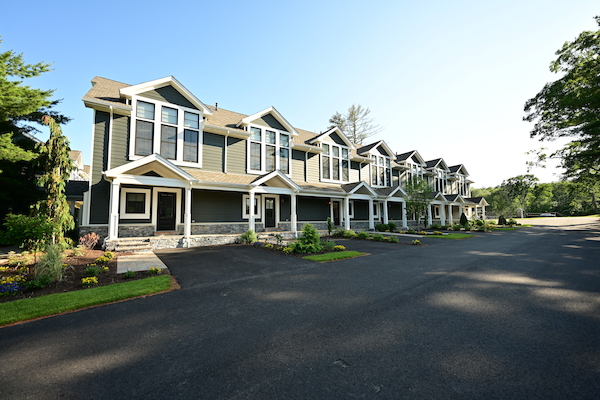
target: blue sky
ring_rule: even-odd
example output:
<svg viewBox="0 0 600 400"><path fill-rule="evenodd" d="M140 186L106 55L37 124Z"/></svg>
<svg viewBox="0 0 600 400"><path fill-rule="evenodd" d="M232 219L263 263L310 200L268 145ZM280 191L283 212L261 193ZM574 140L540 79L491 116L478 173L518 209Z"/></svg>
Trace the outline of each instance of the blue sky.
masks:
<svg viewBox="0 0 600 400"><path fill-rule="evenodd" d="M262 1L181 1L168 3L151 1L45 2L34 0L25 3L11 2L2 6L4 17L0 32L3 41L0 52L11 50L24 54L26 62L53 62L53 71L26 82L33 87L56 89L54 98L64 99L57 109L74 120L63 128L73 148L83 151L86 164L90 159L92 113L81 101L95 75L131 84L135 84L173 75L203 102L249 115L274 105L295 127L318 132L327 129L329 117L355 103L371 109L371 115L384 129L372 141L383 139L398 153L417 149L426 160L443 157L449 165L464 164L478 187L499 185L503 180L526 172L526 151L548 145L529 138L530 124L522 121L524 102L539 92L545 83L558 78L547 70L556 50L584 30L598 30L593 17L600 14L597 0L510 0L502 2L462 1ZM533 171L544 183L557 180L555 167ZM39 138L47 139L46 130Z"/></svg>

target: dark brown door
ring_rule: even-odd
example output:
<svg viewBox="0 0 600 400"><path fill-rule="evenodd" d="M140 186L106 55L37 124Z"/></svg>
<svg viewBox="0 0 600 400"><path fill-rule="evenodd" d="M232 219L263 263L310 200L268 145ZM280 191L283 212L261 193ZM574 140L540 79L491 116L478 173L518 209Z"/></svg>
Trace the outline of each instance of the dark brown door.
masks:
<svg viewBox="0 0 600 400"><path fill-rule="evenodd" d="M336 227L337 226L341 225L340 216L340 206L339 208L340 203L336 201L335 200L332 204L333 212L333 223Z"/></svg>
<svg viewBox="0 0 600 400"><path fill-rule="evenodd" d="M276 226L275 215L275 198L267 198L269 197L265 198L265 228L272 228Z"/></svg>
<svg viewBox="0 0 600 400"><path fill-rule="evenodd" d="M158 218L157 231L174 231L176 228L176 194L174 193L162 192L158 192Z"/></svg>

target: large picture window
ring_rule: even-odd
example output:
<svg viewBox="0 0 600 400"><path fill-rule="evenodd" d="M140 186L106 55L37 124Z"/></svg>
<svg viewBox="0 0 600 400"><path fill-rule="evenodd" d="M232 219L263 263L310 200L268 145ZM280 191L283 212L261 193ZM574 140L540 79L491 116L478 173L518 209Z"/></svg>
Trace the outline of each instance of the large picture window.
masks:
<svg viewBox="0 0 600 400"><path fill-rule="evenodd" d="M289 134L276 130L257 127L250 127L250 138L248 142L248 168L249 172L256 172L263 173L278 170L286 174L290 174L290 139Z"/></svg>
<svg viewBox="0 0 600 400"><path fill-rule="evenodd" d="M120 214L120 218L125 219L150 219L150 199L151 189L126 188L121 188Z"/></svg>
<svg viewBox="0 0 600 400"><path fill-rule="evenodd" d="M130 147L130 157L133 159L157 153L166 158L173 161L177 164L198 164L201 160L200 152L202 139L200 127L201 111L196 112L185 107L159 101L152 102L140 100L134 96L133 101L135 111L132 123L132 139Z"/></svg>
<svg viewBox="0 0 600 400"><path fill-rule="evenodd" d="M333 144L329 144L323 143L322 148L323 148L323 152L321 156L322 166L322 179L326 180L343 181L348 181L349 175L349 151L347 148Z"/></svg>
<svg viewBox="0 0 600 400"><path fill-rule="evenodd" d="M371 165L371 184L374 186L391 186L391 161L389 157L373 155L371 157L372 162Z"/></svg>

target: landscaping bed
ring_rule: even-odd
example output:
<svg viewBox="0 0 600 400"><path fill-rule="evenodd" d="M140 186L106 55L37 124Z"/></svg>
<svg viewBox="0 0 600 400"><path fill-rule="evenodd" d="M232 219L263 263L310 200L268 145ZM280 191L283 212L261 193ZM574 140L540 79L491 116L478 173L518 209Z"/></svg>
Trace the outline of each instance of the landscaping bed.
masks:
<svg viewBox="0 0 600 400"><path fill-rule="evenodd" d="M64 280L60 282L52 282L46 287L33 290L29 289L13 294L0 293L0 303L42 296L57 293L61 293L88 289L82 285L82 279L88 277L85 270L92 264L97 265L96 260L104 256L105 252L98 250L85 250L82 255L76 256L74 250L68 250L64 253L68 256L63 259L64 269ZM33 268L35 264L34 255L30 254L25 256L13 255L8 259L0 260L0 278L14 278L21 274L26 280L21 286L35 279ZM107 268L96 276L98 283L90 287L104 286L141 279L148 277L148 272L141 272L129 273L130 278L126 278L124 274L117 274L117 259L120 255L115 255L114 259L97 266L106 266ZM39 262L40 253L36 256Z"/></svg>

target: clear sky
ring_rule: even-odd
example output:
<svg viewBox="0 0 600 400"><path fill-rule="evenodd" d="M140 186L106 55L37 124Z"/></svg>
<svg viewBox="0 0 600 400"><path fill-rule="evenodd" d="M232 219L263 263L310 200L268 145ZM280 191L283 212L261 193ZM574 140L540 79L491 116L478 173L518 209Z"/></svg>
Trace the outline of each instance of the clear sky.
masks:
<svg viewBox="0 0 600 400"><path fill-rule="evenodd" d="M96 75L134 85L172 75L205 103L249 115L273 105L295 127L317 132L326 130L331 114L344 111L355 102L371 109L371 116L384 128L372 141L383 139L398 153L417 149L426 160L442 157L449 165L464 164L477 187L496 186L506 179L526 172L526 151L545 145L528 137L532 126L522 120L524 102L538 93L545 83L558 78L547 69L562 44L575 38L581 31L598 29L593 17L600 14L599 0L518 0L496 1L467 0L393 1L230 1L226 0L161 2L151 1L25 1L3 3L0 52L11 50L24 54L26 62L53 62L53 71L26 82L33 87L56 90L54 98L64 99L57 109L74 120L63 128L74 149L83 151L85 164L90 162L92 110L85 108L81 100ZM556 181L557 168L532 171L544 182ZM47 139L46 129L40 138Z"/></svg>

